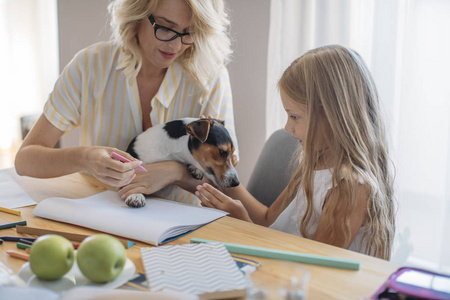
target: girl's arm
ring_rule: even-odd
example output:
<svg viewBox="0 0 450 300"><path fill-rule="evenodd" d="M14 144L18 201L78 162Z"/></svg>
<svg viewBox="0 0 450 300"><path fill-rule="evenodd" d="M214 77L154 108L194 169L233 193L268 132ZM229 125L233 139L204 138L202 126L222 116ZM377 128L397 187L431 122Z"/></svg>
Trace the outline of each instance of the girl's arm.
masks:
<svg viewBox="0 0 450 300"><path fill-rule="evenodd" d="M345 222L347 207L348 206L343 204L348 202L340 199L339 187L333 188L330 193L329 197L324 205L323 210L318 227L313 237L314 240L344 248L349 248L354 239L366 220L367 216L367 205L370 195L370 191L367 185L363 184L358 184L356 193L356 204L353 213L347 216L350 226L350 241L346 244L344 233L341 229L341 224L336 224L336 222ZM330 226L333 226L336 230L336 236L332 237L329 230ZM331 209L329 203L337 203L333 210ZM330 222L335 219L334 223Z"/></svg>
<svg viewBox="0 0 450 300"><path fill-rule="evenodd" d="M197 186L197 190L196 194L202 202L202 205L219 209L229 212L230 216L244 220L253 222L260 225L269 226L274 222L280 213L279 209L282 203L286 193L286 188L269 208L262 204L249 193L242 185L232 188L226 189L223 193L207 183Z"/></svg>
<svg viewBox="0 0 450 300"><path fill-rule="evenodd" d="M142 163L124 152L114 148L106 147L86 147L54 148L55 144L64 133L51 124L43 114L39 119L32 129L27 135L15 158L15 167L18 174L32 177L45 178L57 177L81 171L87 171L102 182L109 185L118 187L129 183L135 176L135 168ZM113 159L109 156L114 151L132 160L130 163L123 163Z"/></svg>

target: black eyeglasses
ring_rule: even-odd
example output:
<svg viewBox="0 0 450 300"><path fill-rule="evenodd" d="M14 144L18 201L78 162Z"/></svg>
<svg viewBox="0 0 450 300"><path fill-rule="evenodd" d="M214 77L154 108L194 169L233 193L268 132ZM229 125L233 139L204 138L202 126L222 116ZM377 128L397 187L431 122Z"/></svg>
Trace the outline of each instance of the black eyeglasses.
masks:
<svg viewBox="0 0 450 300"><path fill-rule="evenodd" d="M192 45L193 43L193 39L190 33L180 33L167 27L156 24L154 17L151 15L149 15L148 18L154 29L154 34L157 39L161 41L171 41L179 37L181 38L181 43L185 44L186 45Z"/></svg>

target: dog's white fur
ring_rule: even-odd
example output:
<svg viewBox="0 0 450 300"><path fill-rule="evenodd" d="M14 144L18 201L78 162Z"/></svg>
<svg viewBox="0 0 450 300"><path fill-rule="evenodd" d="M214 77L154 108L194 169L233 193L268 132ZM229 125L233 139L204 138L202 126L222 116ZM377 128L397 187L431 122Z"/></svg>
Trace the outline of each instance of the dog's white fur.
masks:
<svg viewBox="0 0 450 300"><path fill-rule="evenodd" d="M165 123L151 127L151 129L144 132L137 137L134 149L136 153L139 153L139 159L147 164L163 161L173 160L192 165L199 169L202 169L200 165L192 156L187 147L190 136L188 134L176 139L170 138L163 129ZM186 125L198 119L199 118L183 118L182 120Z"/></svg>
<svg viewBox="0 0 450 300"><path fill-rule="evenodd" d="M188 148L188 141L190 137L189 133L178 138L171 138L164 129L165 123L154 126L137 136L134 146L134 151L139 154L139 159L145 164L149 164L158 162L171 160L180 162L189 166L189 170L193 177L200 179L204 175L218 186L224 185L217 181L215 177L204 170L202 166L193 157ZM128 206L141 207L145 205L145 196L142 194L132 194L125 199ZM166 198L171 189L166 187L157 193L157 195ZM231 168L227 173L227 178L238 177L235 169ZM194 121L199 120L199 118L182 118L181 120L186 125Z"/></svg>

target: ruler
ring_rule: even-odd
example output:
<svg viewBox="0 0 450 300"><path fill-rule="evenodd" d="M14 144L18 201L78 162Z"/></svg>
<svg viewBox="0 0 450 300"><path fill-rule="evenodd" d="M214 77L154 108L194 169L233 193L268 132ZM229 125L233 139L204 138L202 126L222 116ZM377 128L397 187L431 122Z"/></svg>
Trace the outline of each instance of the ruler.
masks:
<svg viewBox="0 0 450 300"><path fill-rule="evenodd" d="M16 229L17 233L27 234L40 236L48 234L54 234L62 236L72 241L82 242L85 238L89 237L91 235L85 235L66 232L57 231L27 226L16 226ZM118 238L118 239L125 247L127 249L131 246L129 242L123 239Z"/></svg>

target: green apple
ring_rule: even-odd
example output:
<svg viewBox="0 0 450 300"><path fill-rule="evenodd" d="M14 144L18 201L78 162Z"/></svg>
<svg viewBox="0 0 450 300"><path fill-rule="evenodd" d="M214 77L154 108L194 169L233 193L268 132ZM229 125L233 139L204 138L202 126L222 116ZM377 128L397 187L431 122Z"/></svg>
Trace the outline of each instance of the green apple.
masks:
<svg viewBox="0 0 450 300"><path fill-rule="evenodd" d="M40 237L35 241L30 249L29 260L30 269L39 279L48 280L55 280L60 278L68 272L72 268L75 259L74 252L74 248L71 242L65 238L59 235L49 234Z"/></svg>
<svg viewBox="0 0 450 300"><path fill-rule="evenodd" d="M118 277L122 271L126 262L126 251L124 245L116 238L107 234L98 234L85 238L78 248L77 255L77 263L79 268L83 275L94 282L101 283L111 281Z"/></svg>

